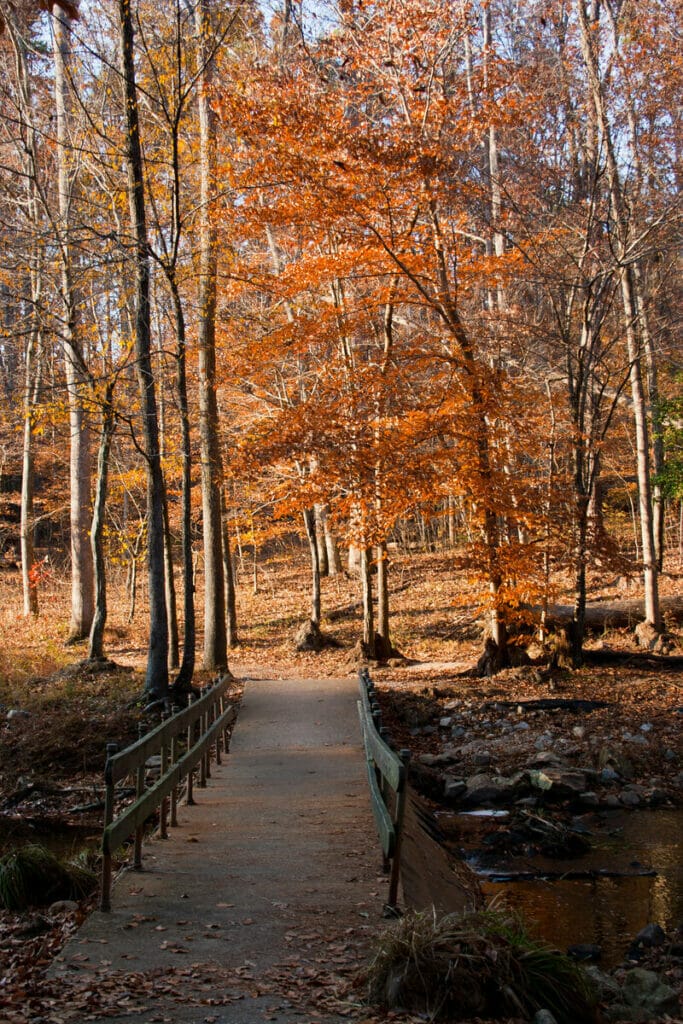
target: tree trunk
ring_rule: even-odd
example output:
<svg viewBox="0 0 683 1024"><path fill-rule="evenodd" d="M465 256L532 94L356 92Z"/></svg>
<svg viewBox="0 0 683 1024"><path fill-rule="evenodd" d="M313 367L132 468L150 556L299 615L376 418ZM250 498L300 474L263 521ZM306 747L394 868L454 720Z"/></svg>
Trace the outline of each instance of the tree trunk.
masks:
<svg viewBox="0 0 683 1024"><path fill-rule="evenodd" d="M223 490L222 496L223 546L223 566L226 596L227 642L229 649L239 646L235 577L230 539L230 534L225 505L225 494Z"/></svg>
<svg viewBox="0 0 683 1024"><path fill-rule="evenodd" d="M26 395L24 405L24 415L20 520L20 543L23 601L23 611L25 616L38 616L39 606L37 582L33 573L34 559L34 530L33 507L34 484L33 433L32 423L33 419L32 389L31 384L33 338L28 343L26 355Z"/></svg>
<svg viewBox="0 0 683 1024"><path fill-rule="evenodd" d="M376 641L376 654L381 660L391 657L394 651L390 635L389 599L388 582L388 570L389 566L386 541L377 546L377 618Z"/></svg>
<svg viewBox="0 0 683 1024"><path fill-rule="evenodd" d="M42 327L40 314L43 286L43 247L40 242L38 163L38 140L32 117L33 104L24 33L15 25L14 12L10 10L6 15L6 27L12 46L14 56L19 110L23 121L18 147L18 154L24 178L25 200L28 221L33 230L29 256L28 279L30 295L29 325L24 360L22 468L20 523L21 566L24 616L37 616L39 611L37 581L34 574L34 516L33 509L34 487L33 424L34 411L40 392L42 364Z"/></svg>
<svg viewBox="0 0 683 1024"><path fill-rule="evenodd" d="M328 551L325 533L325 527L326 511L324 505L317 504L315 507L315 519L316 539L318 551L319 570L322 577L326 577L330 575L330 568Z"/></svg>
<svg viewBox="0 0 683 1024"><path fill-rule="evenodd" d="M584 0L577 0L582 54L587 72L593 106L605 153L611 215L614 224L619 284L621 289L624 329L630 368L630 378L637 451L637 468L645 601L645 618L657 631L661 628L656 557L654 539L650 469L649 433L641 367L641 351L637 334L639 323L639 313L633 285L632 256L629 252L630 228L626 203L624 198L610 122L607 111L596 52L598 36L595 23L589 23Z"/></svg>
<svg viewBox="0 0 683 1024"><path fill-rule="evenodd" d="M88 656L90 660L102 659L104 655L103 640L107 614L106 570L103 540L106 502L108 486L109 459L113 432L115 427L115 420L112 399L115 381L110 380L107 385L102 406L102 421L97 463L97 479L90 539L93 553L95 596L95 610L90 632Z"/></svg>
<svg viewBox="0 0 683 1024"><path fill-rule="evenodd" d="M119 8L126 128L128 187L131 220L135 247L135 293L136 297L135 350L142 414L144 447L147 470L148 567L149 579L150 625L145 691L155 700L168 701L168 624L165 595L164 550L164 484L161 462L155 385L151 359L150 274L144 193L143 163L140 139L133 45L134 39L130 0L119 0Z"/></svg>
<svg viewBox="0 0 683 1024"><path fill-rule="evenodd" d="M311 562L311 607L310 620L314 627L319 628L321 613L321 579L315 515L314 509L304 509L303 515L309 547Z"/></svg>
<svg viewBox="0 0 683 1024"><path fill-rule="evenodd" d="M70 19L66 13L54 11L52 15L57 136L58 220L58 241L61 265L62 341L64 349L70 426L70 521L71 543L71 621L68 639L73 642L84 639L90 633L94 612L93 553L89 536L91 521L91 432L83 392L90 385L79 334L79 311L74 282L70 219L74 188L74 173L69 136L70 92L67 73L70 54Z"/></svg>
<svg viewBox="0 0 683 1024"><path fill-rule="evenodd" d="M212 226L210 204L215 194L215 117L209 105L209 92L213 75L213 58L208 54L207 39L209 31L212 0L199 0L195 9L195 23L200 67L199 90L201 201L199 300L199 422L205 582L204 611L204 668L213 670L227 667L227 641L225 595L223 570L221 507L222 464L219 442L219 422L216 392L216 368L215 335L217 261L215 230Z"/></svg>
<svg viewBox="0 0 683 1024"><path fill-rule="evenodd" d="M192 539L191 493L192 481L191 433L187 385L185 319L176 281L174 277L171 284L175 312L177 349L176 356L176 385L180 415L182 454L182 488L181 501L184 623L183 657L179 672L173 686L174 691L184 693L190 689L194 672L196 652L196 621L194 596L195 590Z"/></svg>
<svg viewBox="0 0 683 1024"><path fill-rule="evenodd" d="M172 540L169 517L167 496L164 491L163 521L164 525L164 559L165 597L168 626L168 665L170 671L179 668L179 647L177 607Z"/></svg>
<svg viewBox="0 0 683 1024"><path fill-rule="evenodd" d="M360 549L360 570L362 589L363 623L362 643L365 656L369 658L375 658L375 632L373 602L371 570L371 550L363 543Z"/></svg>

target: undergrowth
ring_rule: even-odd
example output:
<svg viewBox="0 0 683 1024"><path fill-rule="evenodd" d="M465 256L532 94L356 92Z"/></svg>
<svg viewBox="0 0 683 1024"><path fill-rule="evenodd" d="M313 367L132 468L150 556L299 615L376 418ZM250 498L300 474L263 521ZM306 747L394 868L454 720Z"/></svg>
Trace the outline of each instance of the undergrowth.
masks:
<svg viewBox="0 0 683 1024"><path fill-rule="evenodd" d="M532 938L516 916L493 909L463 916L451 915L438 916L435 912L409 913L382 935L367 973L368 999L372 1005L390 1009L401 1009L427 1016L429 1021L458 1021L477 1016L490 1019L508 1015L530 1018L540 1009L548 1009L560 1024L592 1024L596 1019L595 1001L585 975L571 959Z"/></svg>

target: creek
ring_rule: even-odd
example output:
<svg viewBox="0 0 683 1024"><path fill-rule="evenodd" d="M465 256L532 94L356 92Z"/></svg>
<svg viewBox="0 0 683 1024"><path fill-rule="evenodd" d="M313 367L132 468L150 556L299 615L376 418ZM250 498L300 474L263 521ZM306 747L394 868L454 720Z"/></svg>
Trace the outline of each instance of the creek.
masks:
<svg viewBox="0 0 683 1024"><path fill-rule="evenodd" d="M439 825L448 825L447 816L459 830L459 851L476 873L488 900L494 898L519 912L539 936L562 951L575 944L593 944L602 947L601 966L610 968L623 960L635 935L648 923L657 923L667 930L683 924L683 861L681 843L683 832L683 810L667 808L632 812L609 811L582 816L578 823L580 831L589 841L591 847L580 856L563 859L554 857L495 854L487 853L486 839L505 819L501 816L490 818L483 812L477 815L438 815Z"/></svg>

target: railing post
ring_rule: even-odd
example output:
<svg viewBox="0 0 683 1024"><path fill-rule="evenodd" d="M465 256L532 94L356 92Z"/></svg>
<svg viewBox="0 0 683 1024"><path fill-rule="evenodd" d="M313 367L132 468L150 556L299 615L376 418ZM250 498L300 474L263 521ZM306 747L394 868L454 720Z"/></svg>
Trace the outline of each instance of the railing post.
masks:
<svg viewBox="0 0 683 1024"><path fill-rule="evenodd" d="M170 823L171 827L177 827L178 823L177 818L178 786L174 786L171 792L171 814ZM171 741L171 765L174 766L178 758L178 739L177 734L173 734Z"/></svg>
<svg viewBox="0 0 683 1024"><path fill-rule="evenodd" d="M193 774L194 770L191 766L188 771L187 780L186 805L194 805L193 790ZM192 748L194 736L194 722L189 722L187 732L187 747L188 751ZM194 699L191 693L188 699L188 707L191 707Z"/></svg>
<svg viewBox="0 0 683 1024"><path fill-rule="evenodd" d="M397 908L403 826L405 813L405 807L407 796L407 782L410 759L410 751L404 748L400 750L399 755L404 768L403 780L400 788L396 793L395 834L396 835L394 852L391 866L391 870L388 899L388 907L393 911Z"/></svg>
<svg viewBox="0 0 683 1024"><path fill-rule="evenodd" d="M215 749L216 765L221 765L222 761L221 756L222 751L221 747L221 743L223 731L219 729L216 734ZM216 719L220 719L223 712L223 699L222 695L218 695L215 706L216 710Z"/></svg>
<svg viewBox="0 0 683 1024"><path fill-rule="evenodd" d="M167 822L168 814L168 797L163 797L161 802L160 811L160 836L163 840L168 838L168 826ZM162 738L161 745L161 757L160 778L164 778L168 769L168 745L165 739ZM165 712L162 715L162 723L166 720L167 716Z"/></svg>
<svg viewBox="0 0 683 1024"><path fill-rule="evenodd" d="M143 825L141 824L136 828L134 844L134 857L133 868L136 870L142 870L142 853ZM145 764L138 765L136 773L136 800L141 797L145 788ZM144 732L144 726L140 723L138 729L138 739L142 739Z"/></svg>
<svg viewBox="0 0 683 1024"><path fill-rule="evenodd" d="M113 820L114 792L115 781L111 764L111 760L118 750L118 745L114 743L106 743L106 759L104 772L105 778L105 792L104 825L105 830ZM108 913L111 909L110 897L112 878L112 856L108 846L103 852L101 883L101 891L100 910Z"/></svg>
<svg viewBox="0 0 683 1024"><path fill-rule="evenodd" d="M206 788L207 773L206 770L206 756L205 751L201 753L199 765L200 769L199 778L199 788ZM206 711L202 710L199 717L200 729L200 739L204 738L206 731ZM202 691L202 698L204 695L204 691Z"/></svg>
<svg viewBox="0 0 683 1024"><path fill-rule="evenodd" d="M209 703L206 712L206 732L208 732L214 720L214 705L213 700ZM211 744L208 744L205 751L206 763L205 773L207 779L211 778Z"/></svg>

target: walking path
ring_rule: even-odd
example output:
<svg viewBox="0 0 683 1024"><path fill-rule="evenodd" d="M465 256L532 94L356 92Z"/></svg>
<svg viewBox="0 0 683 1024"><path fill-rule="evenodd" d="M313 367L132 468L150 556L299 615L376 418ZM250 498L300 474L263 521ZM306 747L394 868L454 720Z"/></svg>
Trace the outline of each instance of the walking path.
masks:
<svg viewBox="0 0 683 1024"><path fill-rule="evenodd" d="M179 828L171 830L169 840L152 839L143 849L144 872L125 871L113 887L111 914L93 913L62 952L52 975L81 979L97 993L91 1016L84 1009L83 1020L164 1022L207 1022L211 1024L256 1024L260 1021L333 1022L348 1009L348 978L380 927L386 881L379 876L379 847L371 816L356 704L357 681L353 678L332 680L248 680L229 754L215 767L206 789L195 789L197 807L179 807ZM107 990L120 995L118 1015L97 1015L95 1004Z"/></svg>

